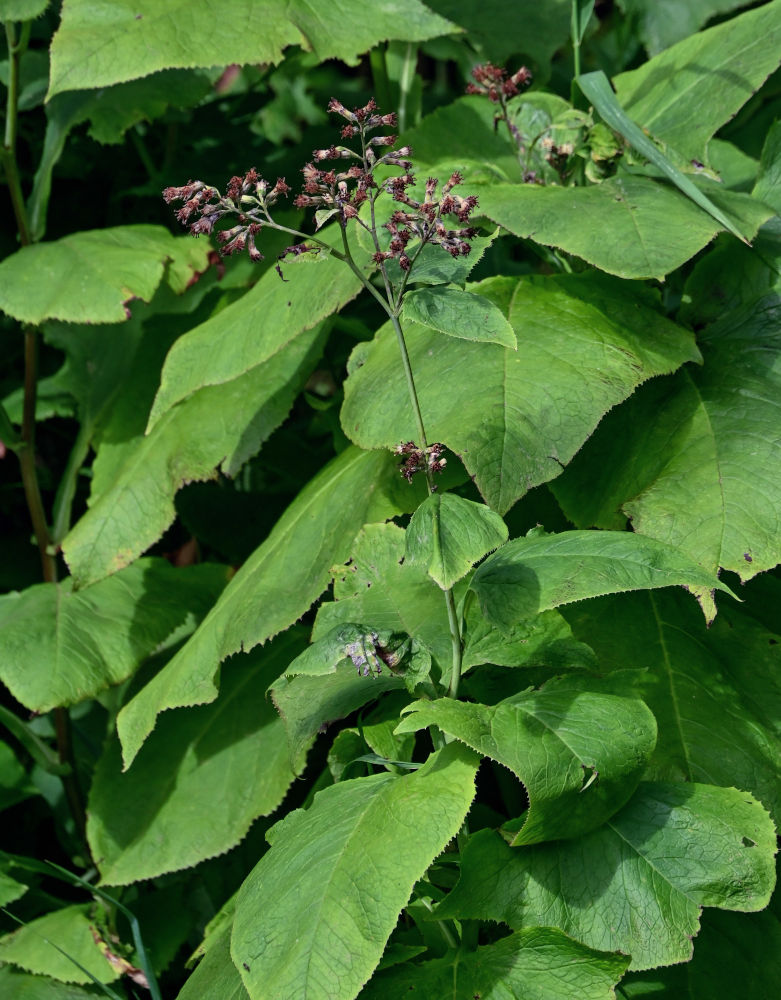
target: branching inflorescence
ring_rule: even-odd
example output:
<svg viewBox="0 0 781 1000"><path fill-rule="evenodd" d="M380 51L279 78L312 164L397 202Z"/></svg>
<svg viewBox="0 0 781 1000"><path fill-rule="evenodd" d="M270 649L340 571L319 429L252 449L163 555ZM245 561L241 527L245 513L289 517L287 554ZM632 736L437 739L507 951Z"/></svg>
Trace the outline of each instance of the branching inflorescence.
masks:
<svg viewBox="0 0 781 1000"><path fill-rule="evenodd" d="M412 151L408 145L395 149L396 135L369 135L377 129L396 126L396 114L379 114L374 100L352 111L333 98L327 108L347 121L341 128L341 138L359 140L360 150L337 144L313 152L312 160L302 168L303 190L294 200L295 207L316 209L316 228L333 218L344 228L351 219L370 233L375 243L374 262L379 265L387 284L384 263L394 258L405 273L411 269L410 243L417 253L426 244L438 245L454 257L468 254L477 229L467 224L477 204L476 196L462 197L453 192L463 179L454 171L437 195L438 179L428 178L422 199L413 197ZM290 187L282 177L272 186L252 167L243 177L233 176L224 192L197 180L180 187L167 187L162 194L167 203L183 201L175 216L195 235L211 234L218 222L228 216L236 216L236 225L216 232L224 256L245 250L254 262L263 259L255 241L263 226L298 234L302 241L286 248L281 257L321 249L323 242L275 223L271 211L280 197L289 195ZM402 205L384 225L391 237L386 249L381 246L377 234L374 209L377 199L384 193ZM389 178L377 179L384 168L396 168L402 172ZM319 167L324 161L345 161L344 169ZM448 221L452 216L460 225Z"/></svg>

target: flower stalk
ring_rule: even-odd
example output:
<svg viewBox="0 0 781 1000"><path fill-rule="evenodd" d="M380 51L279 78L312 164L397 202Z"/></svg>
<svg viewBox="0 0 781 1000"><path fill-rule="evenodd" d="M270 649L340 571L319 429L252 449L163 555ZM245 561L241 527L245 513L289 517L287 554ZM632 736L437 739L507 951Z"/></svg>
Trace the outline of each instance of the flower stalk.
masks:
<svg viewBox="0 0 781 1000"><path fill-rule="evenodd" d="M287 233L297 239L280 254L276 269L284 281L281 263L286 257L326 251L345 263L388 316L396 337L417 432L417 441L399 445L395 452L405 457L400 472L410 481L415 474L423 471L430 494L437 490L435 476L446 464L441 443L429 443L401 319L404 296L416 261L425 245L438 246L455 258L469 254L477 230L468 223L478 198L455 193L463 178L455 171L440 188L437 178L427 178L422 195L418 195L410 146L396 147L396 135L373 134L379 129L397 126L396 114L380 114L374 100L352 111L333 97L327 109L345 120L339 133L342 141L358 140L359 148L338 144L313 151L312 160L302 168L303 188L294 200L295 207L315 210L316 230L333 218L341 229L341 250L330 245L319 237L281 225L273 217L274 206L291 192L285 178L278 178L273 186L252 168L243 176L232 176L223 193L199 180L163 191L166 203L183 202L175 215L195 236L214 233L224 256L246 251L253 262L264 259L257 242L264 227ZM450 589L444 592L452 644L452 669L447 695L457 698L462 662L462 635L453 593ZM382 291L356 261L347 235L350 222L369 233L374 251L371 258L379 273ZM377 202L388 195L398 206L381 227L378 223ZM389 267L394 261L401 274L395 278ZM217 229L227 217L234 225ZM334 161L336 166L321 166Z"/></svg>

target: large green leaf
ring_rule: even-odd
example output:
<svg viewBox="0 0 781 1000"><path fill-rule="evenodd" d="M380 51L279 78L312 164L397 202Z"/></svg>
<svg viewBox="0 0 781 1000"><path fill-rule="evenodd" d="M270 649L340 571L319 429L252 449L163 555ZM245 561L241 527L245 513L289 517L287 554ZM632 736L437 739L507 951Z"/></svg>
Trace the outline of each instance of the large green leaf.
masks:
<svg viewBox="0 0 781 1000"><path fill-rule="evenodd" d="M631 969L643 969L686 961L691 957L693 936L697 933L701 907L708 906L745 911L759 911L767 905L774 885L775 830L763 808L745 792L707 785L643 783L625 808L600 828L580 839L515 849L508 847L497 834L485 830L472 836L463 856L460 882L436 912L436 916L501 920L514 928L539 924L556 926L590 947L632 955Z"/></svg>
<svg viewBox="0 0 781 1000"><path fill-rule="evenodd" d="M53 911L26 924L15 931L0 938L0 962L13 964L29 972L52 977L65 983L87 984L94 981L70 959L75 960L100 982L107 983L117 979L119 974L101 953L93 937L91 927L90 904L70 906Z"/></svg>
<svg viewBox="0 0 781 1000"><path fill-rule="evenodd" d="M35 18L42 14L48 5L49 0L0 0L0 19L4 20L26 20Z"/></svg>
<svg viewBox="0 0 781 1000"><path fill-rule="evenodd" d="M283 420L321 353L325 332L321 326L293 335L267 362L226 383L204 388L165 414L148 435L120 443L120 454L113 450L109 483L105 471L98 469L104 489L97 494L85 515L76 524L63 541L63 551L76 581L81 585L98 580L131 562L161 535L175 517L174 496L185 483L213 478L219 466L227 475L234 475Z"/></svg>
<svg viewBox="0 0 781 1000"><path fill-rule="evenodd" d="M454 340L443 351L439 335L414 325L406 330L411 361L429 439L440 441L459 454L487 502L502 514L532 486L556 477L592 431L604 413L650 376L670 371L699 356L690 334L658 314L652 307L655 300L602 275L590 274L542 278L494 278L473 287L509 310L508 317L518 337L518 350ZM417 432L392 328L386 323L371 344L356 347L346 388L341 422L348 436L362 447L377 448L415 439Z"/></svg>
<svg viewBox="0 0 781 1000"><path fill-rule="evenodd" d="M781 599L781 584L769 576L745 588L746 604L723 607L715 623L708 630L688 596L674 592L632 594L600 599L565 610L577 637L594 645L602 670L619 671L614 677L620 690L635 691L649 704L659 723L659 740L649 768L653 776L668 780L696 781L748 789L781 823L781 775L778 767L781 751L781 639L751 612L755 604L765 605L773 616Z"/></svg>
<svg viewBox="0 0 781 1000"><path fill-rule="evenodd" d="M697 591L730 590L713 575L705 571L677 548L640 535L624 531L567 531L562 533L514 539L480 565L472 579L471 587L477 594L486 617L501 627L511 627L521 620L531 618L542 611L588 598L619 592L682 585Z"/></svg>
<svg viewBox="0 0 781 1000"><path fill-rule="evenodd" d="M625 971L629 960L626 956L601 953L588 948L552 927L529 927L470 953L419 964L405 964L377 974L360 994L360 1000L385 1000L417 993L426 997L453 1000L506 1000L517 997L527 1000L551 1000L555 998L576 997L580 1000L615 1000L614 987Z"/></svg>
<svg viewBox="0 0 781 1000"><path fill-rule="evenodd" d="M137 78L165 68L279 62L287 45L298 45L314 51L320 60L336 57L348 63L357 63L357 57L385 38L417 41L449 33L456 28L415 0L395 0L370 9L358 0L337 0L326 15L308 0L271 0L261 5L248 0L224 0L217 18L212 8L152 0L115 0L101 7L90 0L72 0L64 9L61 24L52 44L52 66L49 97L61 91L99 87Z"/></svg>
<svg viewBox="0 0 781 1000"><path fill-rule="evenodd" d="M160 386L149 419L150 431L168 410L200 389L226 383L267 362L304 330L308 330L337 311L359 292L361 282L344 263L334 258L305 256L286 266L287 280L283 283L273 269L267 271L254 288L235 303L180 338L169 353L163 369Z"/></svg>
<svg viewBox="0 0 781 1000"><path fill-rule="evenodd" d="M415 732L432 725L509 768L525 785L530 802L523 824L512 844L532 844L544 841L578 837L600 825L625 804L637 786L656 742L656 723L651 712L642 701L576 689L563 679L550 682L538 692L528 692L491 707L445 699L415 702L407 710L395 732Z"/></svg>
<svg viewBox="0 0 781 1000"><path fill-rule="evenodd" d="M781 303L775 292L762 300L726 316L699 336L706 364L700 369L687 369L673 378L651 383L606 420L553 489L567 516L577 525L619 526L622 512L630 517L636 531L675 546L714 573L719 567L733 571L744 581L781 562L781 537L776 527L781 517L781 427L777 402L781 393L779 357L781 350Z"/></svg>
<svg viewBox="0 0 781 1000"><path fill-rule="evenodd" d="M326 466L302 491L279 520L270 535L240 569L194 635L157 676L123 708L118 717L118 728L127 767L152 729L159 713L171 708L208 703L216 698L219 665L227 656L265 642L303 615L328 585L331 565L348 557L353 539L362 524L402 512L413 497L401 498L398 472L390 455L348 449Z"/></svg>
<svg viewBox="0 0 781 1000"><path fill-rule="evenodd" d="M687 158L707 162L706 143L724 123L728 122L779 65L778 53L781 46L781 2L773 1L681 41L635 69L617 76L614 81L618 99L632 119Z"/></svg>
<svg viewBox="0 0 781 1000"><path fill-rule="evenodd" d="M266 690L304 643L300 632L287 632L269 648L229 662L223 671L219 698L210 705L165 715L128 772L123 774L119 741L112 736L97 766L89 795L87 833L93 857L97 860L103 881L111 885L122 885L188 867L228 850L242 839L257 816L270 814L279 804L295 776L289 767L285 725L265 697Z"/></svg>
<svg viewBox="0 0 781 1000"><path fill-rule="evenodd" d="M515 235L574 254L601 269L624 278L662 278L700 251L723 227L673 187L647 177L622 174L598 184L586 187L541 186L499 183L475 186L483 213ZM772 214L768 208L748 195L708 189L710 198L749 239Z"/></svg>
<svg viewBox="0 0 781 1000"><path fill-rule="evenodd" d="M317 793L311 809L294 811L268 832L271 848L246 880L239 895L231 945L232 955L252 1000L278 995L289 1000L352 1000L378 964L386 942L417 881L460 828L473 797L478 758L460 744L452 744L431 756L422 768L403 777L384 774L345 781Z"/></svg>
<svg viewBox="0 0 781 1000"><path fill-rule="evenodd" d="M18 701L33 711L44 712L56 706L76 704L127 678L153 650L192 614L200 620L227 582L227 568L211 564L175 570L165 559L143 559L122 572L87 589L74 592L70 577L58 584L44 583L0 597L0 677Z"/></svg>
<svg viewBox="0 0 781 1000"><path fill-rule="evenodd" d="M176 291L182 292L195 272L206 270L209 247L205 243L174 236L161 226L129 225L107 229L79 232L56 241L23 247L0 263L0 308L22 322L38 324L49 318L76 323L121 323L129 317L128 304L135 297L149 302L169 267L168 279Z"/></svg>

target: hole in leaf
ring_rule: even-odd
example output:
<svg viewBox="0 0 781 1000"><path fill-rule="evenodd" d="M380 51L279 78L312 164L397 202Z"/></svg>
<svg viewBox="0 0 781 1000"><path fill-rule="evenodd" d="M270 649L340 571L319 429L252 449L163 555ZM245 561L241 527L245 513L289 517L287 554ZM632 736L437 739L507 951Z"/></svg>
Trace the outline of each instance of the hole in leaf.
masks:
<svg viewBox="0 0 781 1000"><path fill-rule="evenodd" d="M744 847L756 847L756 842L744 836L742 839L742 843Z"/></svg>

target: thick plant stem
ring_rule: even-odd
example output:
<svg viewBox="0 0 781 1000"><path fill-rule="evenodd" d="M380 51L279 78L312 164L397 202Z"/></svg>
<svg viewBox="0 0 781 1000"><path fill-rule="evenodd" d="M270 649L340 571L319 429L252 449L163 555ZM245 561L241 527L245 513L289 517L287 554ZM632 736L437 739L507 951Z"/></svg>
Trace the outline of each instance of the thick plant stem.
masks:
<svg viewBox="0 0 781 1000"><path fill-rule="evenodd" d="M55 552L43 505L37 473L35 446L35 426L37 391L38 347L38 330L32 327L24 329L24 389L22 426L17 450L26 501L40 558L43 580L48 583L57 583L57 569ZM23 26L18 40L12 23L5 23L9 60L9 83L7 97L5 134L2 150L2 161L22 247L30 246L32 239L16 161L16 138L19 62L29 36L29 22ZM89 857L89 851L86 839L86 818L83 800L76 776L71 734L70 717L66 708L53 709L58 759L65 772L61 777L66 798L79 836Z"/></svg>

